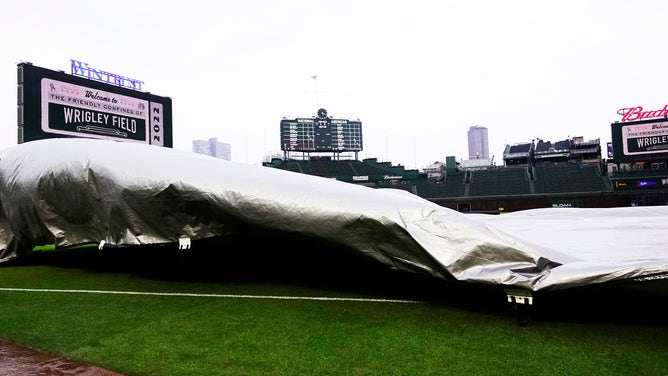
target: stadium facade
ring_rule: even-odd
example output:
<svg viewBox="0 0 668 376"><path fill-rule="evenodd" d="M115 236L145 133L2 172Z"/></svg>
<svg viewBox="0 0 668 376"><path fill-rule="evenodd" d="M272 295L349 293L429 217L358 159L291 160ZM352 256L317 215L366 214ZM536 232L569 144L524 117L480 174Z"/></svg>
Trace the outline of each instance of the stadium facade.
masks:
<svg viewBox="0 0 668 376"><path fill-rule="evenodd" d="M554 142L540 139L507 145L503 153L503 166L494 165L493 158L478 158L457 162L455 157L447 156L445 162L437 162L420 171L371 158L360 161L355 158L342 158L340 153L313 153L304 151L299 158L287 155L264 163L265 166L325 177L376 188L402 189L438 204L462 212L498 213L549 207L587 207L594 208L663 205L668 204L668 123L661 118L611 123L612 145L608 145L608 158L603 158L600 139L588 140L578 136ZM291 151L301 151L297 147Z"/></svg>

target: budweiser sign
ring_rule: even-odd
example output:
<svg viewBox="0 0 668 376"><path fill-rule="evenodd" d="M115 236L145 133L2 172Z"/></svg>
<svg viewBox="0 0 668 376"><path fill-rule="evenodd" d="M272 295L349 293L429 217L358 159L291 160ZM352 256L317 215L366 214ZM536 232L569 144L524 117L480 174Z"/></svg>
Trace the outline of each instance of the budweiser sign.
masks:
<svg viewBox="0 0 668 376"><path fill-rule="evenodd" d="M662 109L656 110L651 110L645 111L642 106L639 106L627 108L622 108L617 111L618 115L622 116L622 122L646 119L651 118L664 117L668 117L668 105L665 105Z"/></svg>

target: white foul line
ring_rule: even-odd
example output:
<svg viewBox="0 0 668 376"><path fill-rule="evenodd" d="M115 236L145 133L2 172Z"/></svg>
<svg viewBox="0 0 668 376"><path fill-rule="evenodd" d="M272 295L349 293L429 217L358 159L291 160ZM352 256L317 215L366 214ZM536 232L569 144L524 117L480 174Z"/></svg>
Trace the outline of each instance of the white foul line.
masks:
<svg viewBox="0 0 668 376"><path fill-rule="evenodd" d="M122 295L169 296L196 297L236 298L259 299L305 300L332 301L376 302L385 303L402 303L419 304L424 302L411 300L389 299L359 298L329 297L270 296L256 295L217 294L197 293L178 293L156 292L115 291L93 290L46 289L24 288L0 288L0 291L44 292L69 293L111 294Z"/></svg>

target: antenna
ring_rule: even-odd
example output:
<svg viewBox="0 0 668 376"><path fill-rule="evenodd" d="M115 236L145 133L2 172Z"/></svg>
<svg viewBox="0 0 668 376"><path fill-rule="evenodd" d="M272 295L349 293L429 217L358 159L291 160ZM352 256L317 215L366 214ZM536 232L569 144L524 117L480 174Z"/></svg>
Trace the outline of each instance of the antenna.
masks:
<svg viewBox="0 0 668 376"><path fill-rule="evenodd" d="M317 74L316 76L315 74L310 77L315 81L316 105L316 108L319 108L319 90L317 78Z"/></svg>

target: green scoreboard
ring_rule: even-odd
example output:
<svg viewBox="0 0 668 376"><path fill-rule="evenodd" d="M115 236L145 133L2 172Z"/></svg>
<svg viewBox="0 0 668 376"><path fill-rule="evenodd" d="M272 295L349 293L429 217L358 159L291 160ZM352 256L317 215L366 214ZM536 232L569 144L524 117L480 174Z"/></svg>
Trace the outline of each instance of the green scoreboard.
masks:
<svg viewBox="0 0 668 376"><path fill-rule="evenodd" d="M282 119L280 123L281 151L292 151L315 152L348 152L352 151L357 152L362 150L362 123L358 120L342 119L332 118L327 115L327 111L321 108L315 117L306 118Z"/></svg>

